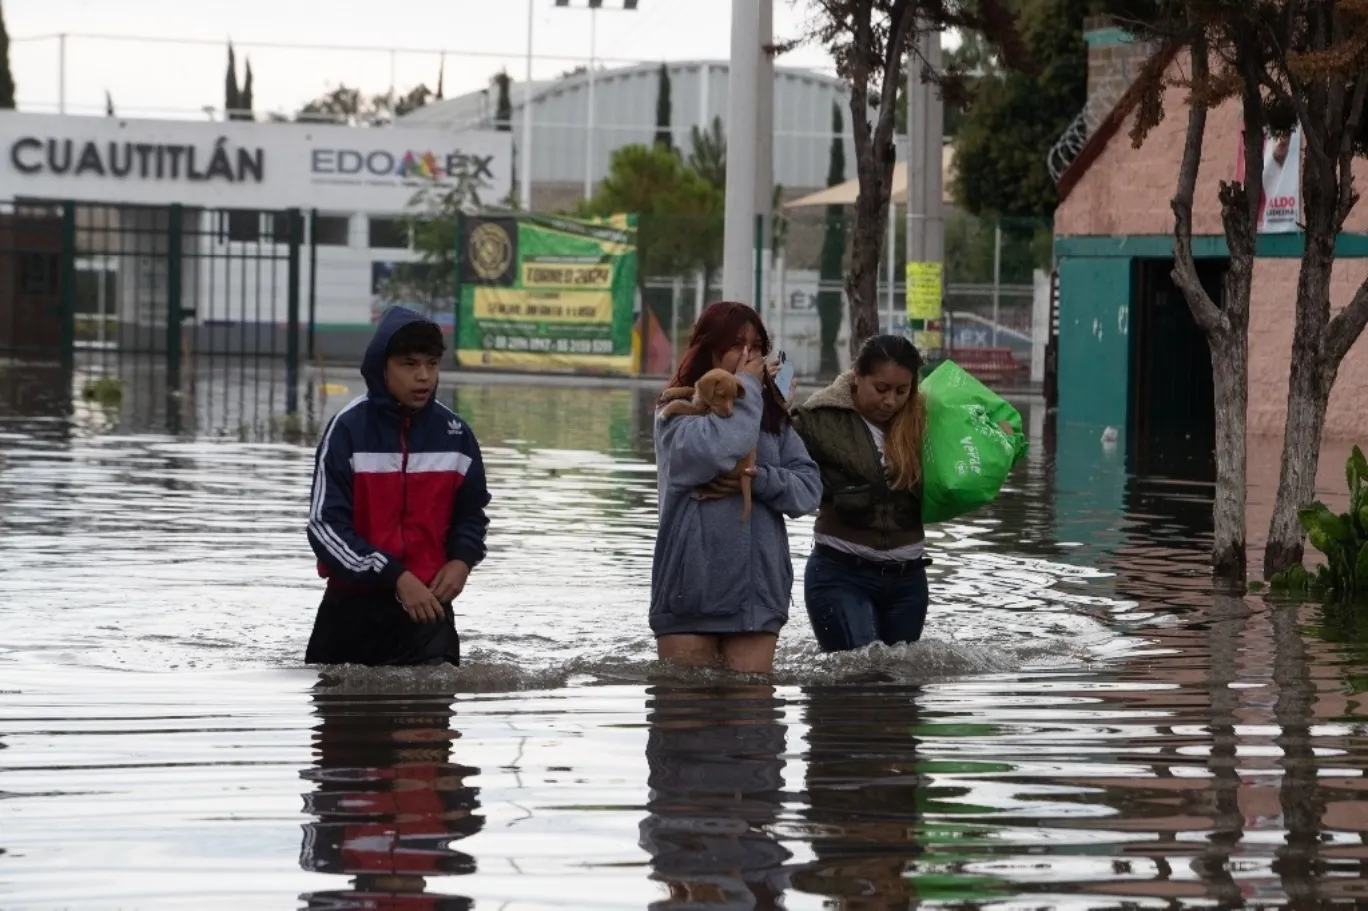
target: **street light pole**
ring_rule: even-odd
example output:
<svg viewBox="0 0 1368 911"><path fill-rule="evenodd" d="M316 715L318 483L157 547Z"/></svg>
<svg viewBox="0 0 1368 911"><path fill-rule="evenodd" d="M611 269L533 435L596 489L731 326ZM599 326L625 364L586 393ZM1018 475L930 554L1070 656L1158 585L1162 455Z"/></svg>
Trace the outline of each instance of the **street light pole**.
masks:
<svg viewBox="0 0 1368 911"><path fill-rule="evenodd" d="M523 94L522 149L520 161L520 205L523 211L531 211L531 166L532 144L531 134L532 106L533 29L534 25L534 0L528 0L527 48L525 66L525 81Z"/></svg>
<svg viewBox="0 0 1368 911"><path fill-rule="evenodd" d="M585 149L584 185L583 192L586 201L592 198L594 170L593 166L595 105L595 70L597 6L590 4L590 44L587 87L587 119Z"/></svg>
<svg viewBox="0 0 1368 911"><path fill-rule="evenodd" d="M589 62L586 75L587 105L583 194L586 200L592 197L595 171L594 164L595 94L596 75L595 70L597 18L598 11L603 8L603 0L586 0L591 19ZM626 11L636 11L638 0L622 0L621 10ZM570 8L570 0L555 0L555 6L559 8Z"/></svg>

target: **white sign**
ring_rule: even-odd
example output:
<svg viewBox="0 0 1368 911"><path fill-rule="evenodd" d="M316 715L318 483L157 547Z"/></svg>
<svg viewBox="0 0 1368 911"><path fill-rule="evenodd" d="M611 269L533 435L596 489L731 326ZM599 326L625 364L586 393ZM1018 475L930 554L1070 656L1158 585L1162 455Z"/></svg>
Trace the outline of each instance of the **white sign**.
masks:
<svg viewBox="0 0 1368 911"><path fill-rule="evenodd" d="M1263 143L1263 173L1257 231L1262 234L1297 233L1300 229L1300 165L1302 156L1301 129L1297 124L1289 135L1281 136L1265 135ZM1244 183L1245 177L1244 130L1237 136L1236 180Z"/></svg>
<svg viewBox="0 0 1368 911"><path fill-rule="evenodd" d="M478 204L499 205L511 192L512 134L493 130L398 129L291 123L169 121L0 112L0 199L23 198L50 200L275 210L296 207L346 213L399 214L419 189L466 187Z"/></svg>
<svg viewBox="0 0 1368 911"><path fill-rule="evenodd" d="M1290 135L1279 137L1267 136L1264 143L1263 184L1258 231L1262 233L1295 233L1299 230L1300 210L1300 184L1301 132L1298 126Z"/></svg>

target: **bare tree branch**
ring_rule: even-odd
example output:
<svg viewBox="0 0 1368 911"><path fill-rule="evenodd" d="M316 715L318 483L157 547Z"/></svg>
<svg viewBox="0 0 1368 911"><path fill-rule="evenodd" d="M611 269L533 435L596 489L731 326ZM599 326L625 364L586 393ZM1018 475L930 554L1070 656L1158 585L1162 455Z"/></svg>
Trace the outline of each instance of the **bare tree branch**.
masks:
<svg viewBox="0 0 1368 911"><path fill-rule="evenodd" d="M906 43L916 17L916 6L906 0L898 0L891 11L889 32L883 60L884 75L880 100L879 131L882 132L886 122L890 131L894 120L897 93L902 81L894 76L898 71Z"/></svg>
<svg viewBox="0 0 1368 911"><path fill-rule="evenodd" d="M1250 229L1257 239L1257 229L1261 209L1264 165L1263 150L1266 123L1261 94L1258 85L1258 75L1262 68L1261 62L1248 48L1238 55L1240 71L1243 77L1242 102L1244 125L1243 133L1245 172L1243 176L1243 187L1245 194L1245 215Z"/></svg>
<svg viewBox="0 0 1368 911"><path fill-rule="evenodd" d="M1197 92L1193 91L1190 98L1183 156L1176 191L1170 203L1175 216L1174 254L1175 263L1172 275L1174 282L1184 293L1196 321L1210 339L1228 328L1224 316L1211 299L1198 278L1192 252L1192 218L1196 184L1200 166L1207 116L1206 105L1196 97ZM1199 32L1191 41L1194 84L1210 76L1206 37Z"/></svg>
<svg viewBox="0 0 1368 911"><path fill-rule="evenodd" d="M858 54L852 54L850 62L850 106L852 117L852 133L858 160L867 154L871 142L869 116L868 91L870 74L867 61ZM870 6L861 6L855 14L853 25L855 47L867 47L871 39L872 27L872 12Z"/></svg>
<svg viewBox="0 0 1368 911"><path fill-rule="evenodd" d="M1368 324L1368 279L1359 288L1350 303L1331 320L1326 328L1323 349L1332 364L1338 365L1347 354Z"/></svg>
<svg viewBox="0 0 1368 911"><path fill-rule="evenodd" d="M1350 103L1348 119L1340 138L1339 158L1340 190L1336 216L1336 234L1342 232L1348 217L1359 198L1355 188L1352 167L1354 143L1364 110L1365 100L1368 95L1368 75L1360 74L1356 80L1353 94Z"/></svg>

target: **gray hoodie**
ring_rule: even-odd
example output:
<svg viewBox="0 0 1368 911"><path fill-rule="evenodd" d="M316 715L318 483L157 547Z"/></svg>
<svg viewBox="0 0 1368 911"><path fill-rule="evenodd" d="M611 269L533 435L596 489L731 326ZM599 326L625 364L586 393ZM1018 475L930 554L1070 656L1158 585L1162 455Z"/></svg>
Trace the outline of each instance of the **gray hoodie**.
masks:
<svg viewBox="0 0 1368 911"><path fill-rule="evenodd" d="M746 395L738 399L732 417L682 416L663 422L657 412L654 434L658 479L659 523L652 569L650 624L656 636L685 633L712 635L760 632L777 633L787 620L794 577L784 516L795 518L818 509L821 492L820 471L791 426L777 434L761 433L763 403L759 379L740 376ZM742 501L739 495L704 502L691 497L696 488L731 470L753 448L757 448L757 474L753 481L753 512L747 524L740 521Z"/></svg>

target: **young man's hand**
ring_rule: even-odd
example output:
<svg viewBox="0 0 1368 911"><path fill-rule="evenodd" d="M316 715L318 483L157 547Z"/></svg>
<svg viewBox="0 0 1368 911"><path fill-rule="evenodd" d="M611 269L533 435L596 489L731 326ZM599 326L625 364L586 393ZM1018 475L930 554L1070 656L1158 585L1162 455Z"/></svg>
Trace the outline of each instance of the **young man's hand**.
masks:
<svg viewBox="0 0 1368 911"><path fill-rule="evenodd" d="M431 592L441 604L448 604L462 593L470 572L470 566L461 560L452 560L445 564L434 579L431 588Z"/></svg>
<svg viewBox="0 0 1368 911"><path fill-rule="evenodd" d="M443 617L444 611L441 602L418 578L409 571L405 571L399 578L396 587L396 595L413 622L437 622Z"/></svg>

